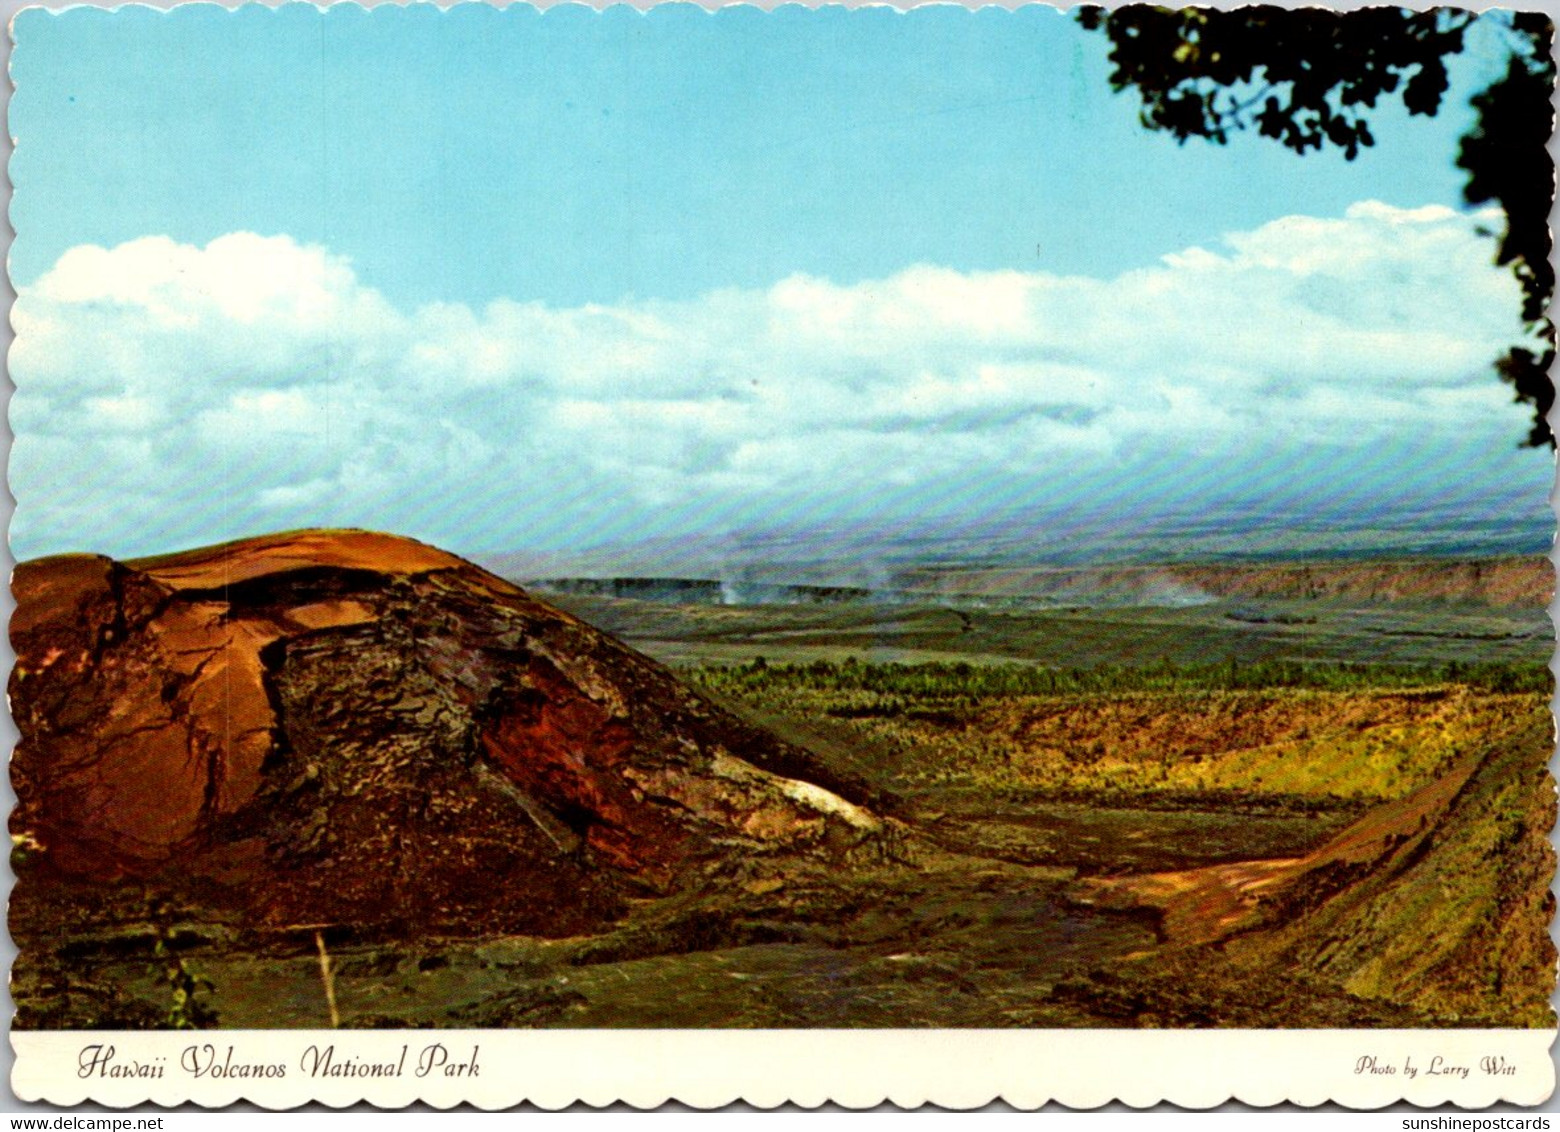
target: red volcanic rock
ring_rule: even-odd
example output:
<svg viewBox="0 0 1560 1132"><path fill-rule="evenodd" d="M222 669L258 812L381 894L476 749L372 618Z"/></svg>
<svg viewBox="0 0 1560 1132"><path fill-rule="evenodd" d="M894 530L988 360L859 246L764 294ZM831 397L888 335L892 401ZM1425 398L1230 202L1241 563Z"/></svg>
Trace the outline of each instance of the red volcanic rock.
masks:
<svg viewBox="0 0 1560 1132"><path fill-rule="evenodd" d="M874 835L879 821L840 794L864 797L797 750L713 707L654 662L478 567L415 541L355 530L274 535L171 556L124 562L84 554L21 563L14 578L12 707L21 735L11 771L19 799L11 831L41 845L50 866L72 876L104 880L127 876L198 885L242 903L259 922L399 923L560 932L575 931L612 915L626 893L662 889L714 855L773 850L833 850Z"/></svg>

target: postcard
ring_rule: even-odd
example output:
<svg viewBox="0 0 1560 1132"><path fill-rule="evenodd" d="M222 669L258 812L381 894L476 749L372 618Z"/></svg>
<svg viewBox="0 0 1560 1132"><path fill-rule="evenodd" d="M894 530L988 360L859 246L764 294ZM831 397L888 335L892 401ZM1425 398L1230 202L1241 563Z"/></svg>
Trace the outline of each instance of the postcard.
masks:
<svg viewBox="0 0 1560 1132"><path fill-rule="evenodd" d="M1015 1104L1540 1104L1554 1088L1552 572L1552 21L1529 11L1145 8L384 6L26 8L12 20L12 595L13 1090L49 1105L566 1104Z"/></svg>

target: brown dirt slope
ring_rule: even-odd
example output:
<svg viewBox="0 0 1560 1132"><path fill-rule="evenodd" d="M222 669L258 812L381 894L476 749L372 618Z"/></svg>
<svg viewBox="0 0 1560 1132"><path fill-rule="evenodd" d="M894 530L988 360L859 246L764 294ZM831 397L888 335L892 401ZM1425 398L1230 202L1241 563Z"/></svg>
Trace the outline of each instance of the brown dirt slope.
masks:
<svg viewBox="0 0 1560 1132"><path fill-rule="evenodd" d="M1450 1023L1553 1026L1549 998L1554 986L1555 949L1549 938L1555 858L1548 838L1555 819L1555 784L1546 767L1552 744L1547 718L1536 718L1460 758L1448 772L1402 798L1377 806L1316 850L1300 858L1255 861L1168 873L1077 881L1070 895L1081 903L1106 908L1154 908L1169 943L1188 946L1216 944L1228 962L1257 971L1280 970L1338 985L1354 997L1400 1003Z"/></svg>
<svg viewBox="0 0 1560 1132"><path fill-rule="evenodd" d="M566 933L603 922L634 892L662 891L711 861L776 851L833 854L874 838L881 829L864 787L832 776L812 758L711 705L649 659L470 563L411 540L363 531L302 531L128 563L87 554L23 562L15 572L11 704L21 735L11 771L19 799L11 830L60 876L100 880L128 877L204 887L257 923L415 924Z"/></svg>

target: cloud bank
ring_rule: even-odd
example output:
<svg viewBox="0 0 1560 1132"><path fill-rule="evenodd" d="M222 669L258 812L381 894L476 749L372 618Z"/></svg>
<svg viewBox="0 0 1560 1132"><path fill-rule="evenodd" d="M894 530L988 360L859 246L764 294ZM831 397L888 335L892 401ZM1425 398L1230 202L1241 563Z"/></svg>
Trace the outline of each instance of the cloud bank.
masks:
<svg viewBox="0 0 1560 1132"><path fill-rule="evenodd" d="M547 547L783 523L910 521L1066 499L1078 505L1151 507L1156 499L1335 500L1387 507L1414 483L1422 496L1443 481L1499 483L1525 423L1490 364L1518 335L1519 294L1476 228L1499 217L1359 202L1340 218L1286 217L1109 280L1035 272L963 272L926 264L853 285L798 274L762 290L723 290L680 302L645 300L566 308L500 299L479 310L455 303L399 310L326 248L239 231L197 248L154 235L109 249L79 245L21 293L13 314L13 542L19 556L75 549L144 553L251 532L307 525L372 525L471 550Z"/></svg>

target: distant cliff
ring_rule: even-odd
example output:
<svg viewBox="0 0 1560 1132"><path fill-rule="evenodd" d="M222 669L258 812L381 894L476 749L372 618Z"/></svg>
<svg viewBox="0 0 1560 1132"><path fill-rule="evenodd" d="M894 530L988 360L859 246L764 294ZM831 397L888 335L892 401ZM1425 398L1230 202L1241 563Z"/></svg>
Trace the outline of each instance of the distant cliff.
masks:
<svg viewBox="0 0 1560 1132"><path fill-rule="evenodd" d="M931 568L901 572L894 580L896 586L944 598L1035 599L1086 604L1194 604L1201 601L1250 599L1384 602L1463 603L1493 606L1548 607L1556 584L1550 560L1538 556L1476 559L1351 560L1276 564L1182 564L1097 568Z"/></svg>

